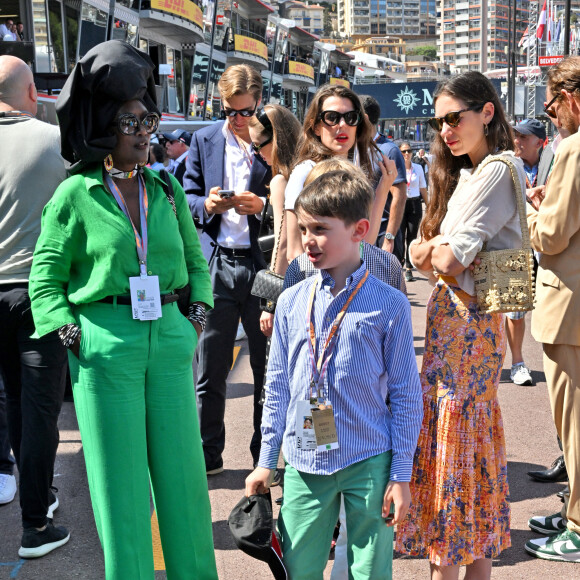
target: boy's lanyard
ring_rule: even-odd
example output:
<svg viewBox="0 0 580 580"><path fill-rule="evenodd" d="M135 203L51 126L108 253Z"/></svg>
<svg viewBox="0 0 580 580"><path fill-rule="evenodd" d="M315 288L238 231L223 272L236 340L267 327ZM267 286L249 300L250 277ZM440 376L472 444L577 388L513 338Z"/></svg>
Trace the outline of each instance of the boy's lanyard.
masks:
<svg viewBox="0 0 580 580"><path fill-rule="evenodd" d="M315 297L316 289L318 282L314 282L309 301L306 317L306 323L309 330L308 348L312 367L312 379L310 387L310 395L318 398L322 396L325 374L334 349L336 344L337 332L341 324L345 314L352 301L369 276L369 272L367 270L337 315L333 323L323 348L319 355L318 362L316 362L315 354L316 350L316 337L313 316L313 308ZM314 395L312 392L315 387L317 392Z"/></svg>
<svg viewBox="0 0 580 580"><path fill-rule="evenodd" d="M147 277L147 256L148 238L147 227L148 205L148 198L144 181L143 176L138 176L141 236L135 226L129 212L128 207L121 192L113 181L111 177L107 175L107 183L111 192L115 198L119 206L129 220L133 228L135 237L141 277Z"/></svg>

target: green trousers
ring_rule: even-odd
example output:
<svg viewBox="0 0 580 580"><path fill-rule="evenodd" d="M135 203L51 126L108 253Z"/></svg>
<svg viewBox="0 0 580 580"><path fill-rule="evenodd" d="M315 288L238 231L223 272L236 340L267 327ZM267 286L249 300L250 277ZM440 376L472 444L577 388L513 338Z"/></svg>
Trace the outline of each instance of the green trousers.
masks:
<svg viewBox="0 0 580 580"><path fill-rule="evenodd" d="M350 579L363 580L390 580L392 576L393 528L386 526L382 513L383 498L390 475L391 455L389 451L354 464L331 475L314 475L300 472L286 463L283 502L278 523L284 562L291 580L322 580L327 561L333 533L339 514L341 492L344 497L347 528L347 554Z"/></svg>
<svg viewBox="0 0 580 580"><path fill-rule="evenodd" d="M176 303L164 305L161 319L146 322L131 319L131 306L98 303L75 307L75 315L82 330L79 359L69 354L75 406L83 445L90 491L96 524L104 554L107 580L154 580L151 522L150 483L153 492L168 580L216 580L217 576L212 535L212 522L193 382L192 361L197 339L194 327L179 311Z"/></svg>

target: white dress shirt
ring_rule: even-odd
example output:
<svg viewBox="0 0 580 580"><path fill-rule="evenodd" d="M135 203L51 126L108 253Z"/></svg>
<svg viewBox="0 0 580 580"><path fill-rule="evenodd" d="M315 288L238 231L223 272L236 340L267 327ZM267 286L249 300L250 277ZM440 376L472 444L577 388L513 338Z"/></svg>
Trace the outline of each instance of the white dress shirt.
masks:
<svg viewBox="0 0 580 580"><path fill-rule="evenodd" d="M222 132L226 140L224 163L224 181L222 188L228 190L233 190L237 194L248 190L251 167L254 160L253 152L249 144L244 151L244 144L238 142L229 127L228 123L223 123ZM221 222L217 240L218 245L229 248L250 248L250 237L247 215L239 215L233 208L222 214Z"/></svg>

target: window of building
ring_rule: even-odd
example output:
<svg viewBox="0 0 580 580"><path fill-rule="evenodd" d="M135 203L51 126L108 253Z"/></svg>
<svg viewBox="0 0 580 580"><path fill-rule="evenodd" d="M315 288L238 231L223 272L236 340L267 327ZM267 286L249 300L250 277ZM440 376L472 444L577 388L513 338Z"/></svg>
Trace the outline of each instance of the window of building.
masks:
<svg viewBox="0 0 580 580"><path fill-rule="evenodd" d="M108 15L107 13L83 2L81 17L81 24L79 48L79 59L83 57L90 49L106 40L107 23Z"/></svg>

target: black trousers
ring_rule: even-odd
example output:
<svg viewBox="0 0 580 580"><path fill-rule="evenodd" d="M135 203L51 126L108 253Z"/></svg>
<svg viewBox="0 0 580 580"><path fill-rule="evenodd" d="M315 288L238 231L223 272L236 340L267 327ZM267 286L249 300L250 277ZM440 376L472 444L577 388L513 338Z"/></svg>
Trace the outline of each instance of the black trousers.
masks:
<svg viewBox="0 0 580 580"><path fill-rule="evenodd" d="M404 245L404 259L400 257L401 264L408 268L412 267L409 256L409 244L416 239L419 231L419 228L422 217L422 204L421 197L415 197L406 199L405 208L400 230L402 234Z"/></svg>
<svg viewBox="0 0 580 580"><path fill-rule="evenodd" d="M45 526L49 502L49 488L52 484L54 464L59 438L57 423L63 400L66 372L67 354L58 337L56 331L39 339L29 338L35 332L27 285L0 285L0 367L4 376L7 401L7 415L10 441L19 471L19 489L23 528Z"/></svg>
<svg viewBox="0 0 580 580"><path fill-rule="evenodd" d="M2 378L2 374L0 371L0 474L7 475L13 475L13 466L14 462L11 456L11 447L9 439L6 405L6 396L4 388L4 383Z"/></svg>
<svg viewBox="0 0 580 580"><path fill-rule="evenodd" d="M222 466L222 455L225 445L225 429L226 381L233 362L233 350L240 316L247 336L254 382L253 420L254 431L250 445L250 449L254 463L258 461L261 442L261 428L262 408L260 400L265 371L266 338L260 329L260 318L259 299L250 293L255 274L251 257L232 257L217 249L210 261L209 266L213 289L214 308L208 312L206 326L197 349L198 375L196 390L201 434L207 470Z"/></svg>

